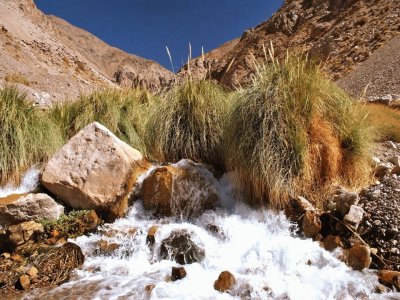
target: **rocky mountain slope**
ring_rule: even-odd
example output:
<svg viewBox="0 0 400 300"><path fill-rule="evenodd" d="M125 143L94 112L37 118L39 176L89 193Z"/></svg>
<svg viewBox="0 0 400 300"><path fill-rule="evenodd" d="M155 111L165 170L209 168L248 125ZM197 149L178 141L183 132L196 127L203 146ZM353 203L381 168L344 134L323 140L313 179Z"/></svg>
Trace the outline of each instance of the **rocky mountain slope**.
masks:
<svg viewBox="0 0 400 300"><path fill-rule="evenodd" d="M197 58L190 63L190 73L195 77L201 77L209 72L213 78L229 86L236 86L248 83L254 68L254 57L258 60L264 60L264 46L268 47L272 41L277 56L283 56L288 49L295 51L305 51L323 61L325 70L336 80L344 76L357 66L361 62L367 60L371 54L400 31L400 2L391 0L286 0L281 8L268 20L255 27L244 32L240 39L230 42L229 47L225 45L206 54L204 58ZM182 77L189 72L186 64L179 73Z"/></svg>
<svg viewBox="0 0 400 300"><path fill-rule="evenodd" d="M106 86L145 86L154 90L159 89L165 83L172 79L175 75L155 63L126 53L110 46L88 33L54 17L48 17L38 10L32 0L9 0L0 2L0 85L9 84L17 84L19 88L23 90L39 105L45 106L52 102L75 98L82 92L87 92L96 88Z"/></svg>

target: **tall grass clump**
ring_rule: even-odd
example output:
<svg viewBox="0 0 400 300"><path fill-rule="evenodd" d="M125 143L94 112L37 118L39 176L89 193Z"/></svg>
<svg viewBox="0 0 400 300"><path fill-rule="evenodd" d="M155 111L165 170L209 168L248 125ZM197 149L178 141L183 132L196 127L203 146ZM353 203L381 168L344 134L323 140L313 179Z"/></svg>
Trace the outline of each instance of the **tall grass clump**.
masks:
<svg viewBox="0 0 400 300"><path fill-rule="evenodd" d="M368 120L375 129L376 133L377 141L386 141L390 140L396 142L400 142L400 110L380 104L367 104L365 108L368 112Z"/></svg>
<svg viewBox="0 0 400 300"><path fill-rule="evenodd" d="M7 86L0 89L0 184L4 184L10 181L16 184L19 183L21 175L27 168L36 163L47 160L62 144L62 140L60 130L50 119L45 112L41 111L33 106L31 102L26 99L26 95L21 93L14 87Z"/></svg>
<svg viewBox="0 0 400 300"><path fill-rule="evenodd" d="M99 122L110 130L122 140L141 151L145 150L140 134L143 130L141 125L145 123L145 118L147 114L147 109L148 103L153 96L146 91L142 90L118 90L108 89L106 90L96 91L88 95L82 95L75 101L55 104L50 112L51 117L58 123L63 133L64 141L70 138L87 125L95 121Z"/></svg>
<svg viewBox="0 0 400 300"><path fill-rule="evenodd" d="M146 141L147 147L155 159L161 161L175 162L183 158L187 158L197 162L209 163L219 167L223 162L220 149L223 135L225 121L228 109L228 93L224 91L221 87L211 81L195 81L190 79L183 84L174 88L163 96L160 101L152 106L149 121L146 126Z"/></svg>
<svg viewBox="0 0 400 300"><path fill-rule="evenodd" d="M279 208L292 197L303 195L316 202L323 203L323 195L334 182L353 187L366 179L368 160L367 152L371 144L371 135L361 107L354 105L349 96L324 76L317 65L302 57L288 54L284 61L278 61L271 56L272 62L258 65L252 84L238 92L230 115L226 133L226 166L232 171L235 181L246 191L253 205L265 204Z"/></svg>

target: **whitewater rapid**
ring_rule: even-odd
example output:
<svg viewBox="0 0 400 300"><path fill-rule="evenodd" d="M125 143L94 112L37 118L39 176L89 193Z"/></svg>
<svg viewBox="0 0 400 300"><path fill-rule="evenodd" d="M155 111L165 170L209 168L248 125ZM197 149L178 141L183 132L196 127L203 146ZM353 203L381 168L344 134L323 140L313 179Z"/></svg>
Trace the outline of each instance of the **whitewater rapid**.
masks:
<svg viewBox="0 0 400 300"><path fill-rule="evenodd" d="M2 187L0 187L0 198L10 196L8 195L15 194L21 194L31 192L37 187L39 180L40 168L37 167L39 166L33 166L27 170L22 177L20 185L16 187L13 183L9 183Z"/></svg>
<svg viewBox="0 0 400 300"><path fill-rule="evenodd" d="M369 299L375 288L377 278L370 269L363 272L353 271L338 259L339 252L330 253L322 249L317 242L295 236L294 227L283 214L270 211L255 211L243 205L225 175L219 182L219 188L225 204L219 209L207 212L192 221L170 218L157 219L143 209L142 201L135 202L126 217L101 227L98 233L69 240L81 246L86 258L83 267L76 271L69 282L49 291L35 291L24 299L227 299ZM159 255L161 241L169 236L173 230L188 230L195 243L205 250L205 259L199 263L185 265L187 276L181 280L173 282L169 280L171 268L179 265L173 260L160 260ZM236 277L236 285L230 294L217 292L213 286L220 273L226 270L230 272ZM98 244L100 240L118 244L118 248L106 255L98 252ZM154 225L160 226L155 235L156 242L153 248L146 244L147 231ZM147 285L156 285L150 294L145 291Z"/></svg>

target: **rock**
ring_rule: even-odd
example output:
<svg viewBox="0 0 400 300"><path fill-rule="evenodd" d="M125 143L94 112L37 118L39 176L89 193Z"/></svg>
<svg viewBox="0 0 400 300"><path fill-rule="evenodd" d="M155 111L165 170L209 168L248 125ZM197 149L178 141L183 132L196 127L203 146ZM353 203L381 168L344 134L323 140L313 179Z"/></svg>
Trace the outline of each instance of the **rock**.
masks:
<svg viewBox="0 0 400 300"><path fill-rule="evenodd" d="M399 292L400 290L400 272L398 271L382 270L378 272L378 276L379 282L389 287L395 287Z"/></svg>
<svg viewBox="0 0 400 300"><path fill-rule="evenodd" d="M334 196L333 201L334 202L335 202L337 206L337 210L342 218L343 217L349 212L351 206L353 205L357 205L359 200L359 196L357 193L353 192L349 192L343 189L338 192L338 194Z"/></svg>
<svg viewBox="0 0 400 300"><path fill-rule="evenodd" d="M328 251L332 251L339 247L340 248L344 247L340 237L338 236L329 235L322 240L322 241L324 249Z"/></svg>
<svg viewBox="0 0 400 300"><path fill-rule="evenodd" d="M400 175L400 167L398 166L396 166L392 169L391 174L392 175L398 175L396 176Z"/></svg>
<svg viewBox="0 0 400 300"><path fill-rule="evenodd" d="M42 224L34 222L35 221L27 221L29 222L24 222L17 225L13 225L9 227L8 228L7 232L8 234L8 238L10 242L13 247L16 247L25 243L31 239L32 238L34 238L39 234L44 232L44 228Z"/></svg>
<svg viewBox="0 0 400 300"><path fill-rule="evenodd" d="M303 222L303 231L305 236L309 238L312 238L319 234L321 230L322 226L322 224L320 220L320 215L317 213L313 211L306 211L304 215Z"/></svg>
<svg viewBox="0 0 400 300"><path fill-rule="evenodd" d="M400 167L400 156L396 156L392 157L389 161L390 162L395 165L395 166Z"/></svg>
<svg viewBox="0 0 400 300"><path fill-rule="evenodd" d="M391 167L390 165L385 163L381 163L375 168L374 173L376 177L381 178L382 178L390 173L391 169Z"/></svg>
<svg viewBox="0 0 400 300"><path fill-rule="evenodd" d="M95 254L98 255L110 255L121 246L117 243L111 243L105 240L100 240L96 243L96 247Z"/></svg>
<svg viewBox="0 0 400 300"><path fill-rule="evenodd" d="M19 277L18 286L19 287L23 290L25 290L29 289L30 285L30 280L28 276L26 275L22 275Z"/></svg>
<svg viewBox="0 0 400 300"><path fill-rule="evenodd" d="M159 227L155 225L153 225L148 231L148 233L146 239L146 244L150 246L154 246L155 242L155 235Z"/></svg>
<svg viewBox="0 0 400 300"><path fill-rule="evenodd" d="M387 141L386 144L389 148L397 150L395 149L397 149L397 145L392 141Z"/></svg>
<svg viewBox="0 0 400 300"><path fill-rule="evenodd" d="M393 98L391 94L390 94L380 97L375 98L370 100L369 102L373 103L377 103L385 105L390 105L390 104L393 100Z"/></svg>
<svg viewBox="0 0 400 300"><path fill-rule="evenodd" d="M50 160L45 167L41 179L42 184L49 190L74 209L93 209L99 213L103 213L107 219L113 219L124 215L127 209L129 195L139 175L148 169L150 165L141 153L120 140L106 128L99 123L95 122L85 127L67 142Z"/></svg>
<svg viewBox="0 0 400 300"><path fill-rule="evenodd" d="M153 290L155 287L155 285L154 284L150 284L150 285L145 286L145 292L150 295Z"/></svg>
<svg viewBox="0 0 400 300"><path fill-rule="evenodd" d="M214 289L220 292L225 292L230 290L234 285L236 281L236 280L233 274L232 274L228 271L225 271L221 272L218 278L214 283Z"/></svg>
<svg viewBox="0 0 400 300"><path fill-rule="evenodd" d="M344 223L348 226L352 228L353 230L357 230L358 227L363 218L364 211L361 207L354 205L353 204L350 208L349 213L344 216Z"/></svg>
<svg viewBox="0 0 400 300"><path fill-rule="evenodd" d="M27 271L27 275L31 276L29 277L32 278L36 278L38 273L38 272L37 268L33 267L32 267Z"/></svg>
<svg viewBox="0 0 400 300"><path fill-rule="evenodd" d="M184 267L172 267L171 276L171 280L174 281L180 280L186 277L186 271Z"/></svg>
<svg viewBox="0 0 400 300"><path fill-rule="evenodd" d="M306 211L311 210L315 210L314 206L305 198L301 196L299 196L296 198L291 199L285 207L285 213L286 215L291 221L295 222L299 222L301 217L302 216L303 216Z"/></svg>
<svg viewBox="0 0 400 300"><path fill-rule="evenodd" d="M84 256L80 247L74 243L68 242L59 247L51 247L45 248L43 253L41 254L35 259L34 264L41 276L47 276L53 284L60 284L64 282L68 279L71 272L76 268L82 265L84 261Z"/></svg>
<svg viewBox="0 0 400 300"><path fill-rule="evenodd" d="M377 157L372 157L373 166L375 167L380 164L381 160Z"/></svg>
<svg viewBox="0 0 400 300"><path fill-rule="evenodd" d="M11 254L7 252L5 252L1 254L0 257L5 259L9 259L11 256Z"/></svg>
<svg viewBox="0 0 400 300"><path fill-rule="evenodd" d="M64 207L56 202L49 196L46 194L15 194L4 198L0 198L0 224L4 225L17 224L24 221L29 221L31 220L36 221L41 219L56 220L64 213Z"/></svg>
<svg viewBox="0 0 400 300"><path fill-rule="evenodd" d="M161 243L160 250L160 259L171 259L182 265L189 264L202 261L205 256L205 251L202 249L192 241L189 233L185 230L176 230L170 233L168 238L164 239Z"/></svg>
<svg viewBox="0 0 400 300"><path fill-rule="evenodd" d="M146 210L152 211L155 216L167 216L192 217L196 217L204 211L215 207L219 201L219 195L217 189L217 181L204 165L196 164L189 160L181 160L178 164L158 167L151 172L143 182L142 191L143 204Z"/></svg>
<svg viewBox="0 0 400 300"><path fill-rule="evenodd" d="M371 263L372 259L371 258L371 252L369 247L364 245L356 245L352 247L352 248L344 250L344 257L346 264L355 270L361 271L362 270L369 267Z"/></svg>

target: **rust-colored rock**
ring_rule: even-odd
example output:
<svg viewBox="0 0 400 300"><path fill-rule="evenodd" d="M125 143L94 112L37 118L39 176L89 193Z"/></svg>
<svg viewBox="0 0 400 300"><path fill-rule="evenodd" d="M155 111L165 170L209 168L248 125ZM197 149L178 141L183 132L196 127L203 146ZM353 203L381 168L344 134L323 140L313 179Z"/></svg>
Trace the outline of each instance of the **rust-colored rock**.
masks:
<svg viewBox="0 0 400 300"><path fill-rule="evenodd" d="M145 292L150 295L153 290L155 287L155 285L154 284L150 284L150 285L145 286Z"/></svg>
<svg viewBox="0 0 400 300"><path fill-rule="evenodd" d="M29 277L32 278L36 278L38 274L38 272L37 268L33 267L30 267L28 271L27 270L27 275L31 276Z"/></svg>
<svg viewBox="0 0 400 300"><path fill-rule="evenodd" d="M370 265L372 261L371 256L371 251L369 247L364 245L356 245L352 247L352 248L344 250L344 257L346 264L355 270L361 271L364 269L369 268Z"/></svg>
<svg viewBox="0 0 400 300"><path fill-rule="evenodd" d="M154 246L155 242L155 235L159 227L157 225L153 225L148 231L147 238L146 236L146 241L147 245L152 246Z"/></svg>
<svg viewBox="0 0 400 300"><path fill-rule="evenodd" d="M339 247L340 248L344 247L340 237L338 236L329 235L322 240L322 241L324 249L328 251L332 251Z"/></svg>
<svg viewBox="0 0 400 300"><path fill-rule="evenodd" d="M29 277L26 275L22 275L19 277L18 286L18 287L22 289L22 290L26 290L29 289L31 281L30 283L30 281Z"/></svg>
<svg viewBox="0 0 400 300"><path fill-rule="evenodd" d="M128 207L128 197L139 175L145 171L150 165L141 153L120 140L106 128L99 123L95 122L88 125L68 141L50 160L45 167L41 179L42 184L49 190L74 209L93 209L97 212L105 215L106 219L113 219L124 215Z"/></svg>
<svg viewBox="0 0 400 300"><path fill-rule="evenodd" d="M186 277L186 271L184 267L172 267L171 274L171 280L174 281L180 280Z"/></svg>
<svg viewBox="0 0 400 300"><path fill-rule="evenodd" d="M149 176L144 180L142 188L142 196L145 209L153 212L155 216L168 216L191 217L197 216L207 209L211 209L215 207L219 201L219 196L216 187L217 181L209 171L202 165L194 163L188 160L183 160L177 164L159 167L153 170Z"/></svg>
<svg viewBox="0 0 400 300"><path fill-rule="evenodd" d="M218 278L214 283L214 289L220 292L226 292L230 290L234 285L236 281L236 280L233 274L228 271L224 271L222 272L221 272Z"/></svg>
<svg viewBox="0 0 400 300"><path fill-rule="evenodd" d="M378 276L379 282L385 285L391 287L395 287L399 292L400 290L400 272L398 271L385 270L381 270L378 272Z"/></svg>
<svg viewBox="0 0 400 300"><path fill-rule="evenodd" d="M306 211L303 218L303 231L305 236L309 238L312 238L319 234L321 230L322 226L319 213L318 213L314 211Z"/></svg>
<svg viewBox="0 0 400 300"><path fill-rule="evenodd" d="M35 221L27 221L29 222L24 222L17 225L10 226L7 231L9 240L12 246L16 247L25 243L31 239L44 232L44 228L42 224L34 222Z"/></svg>

